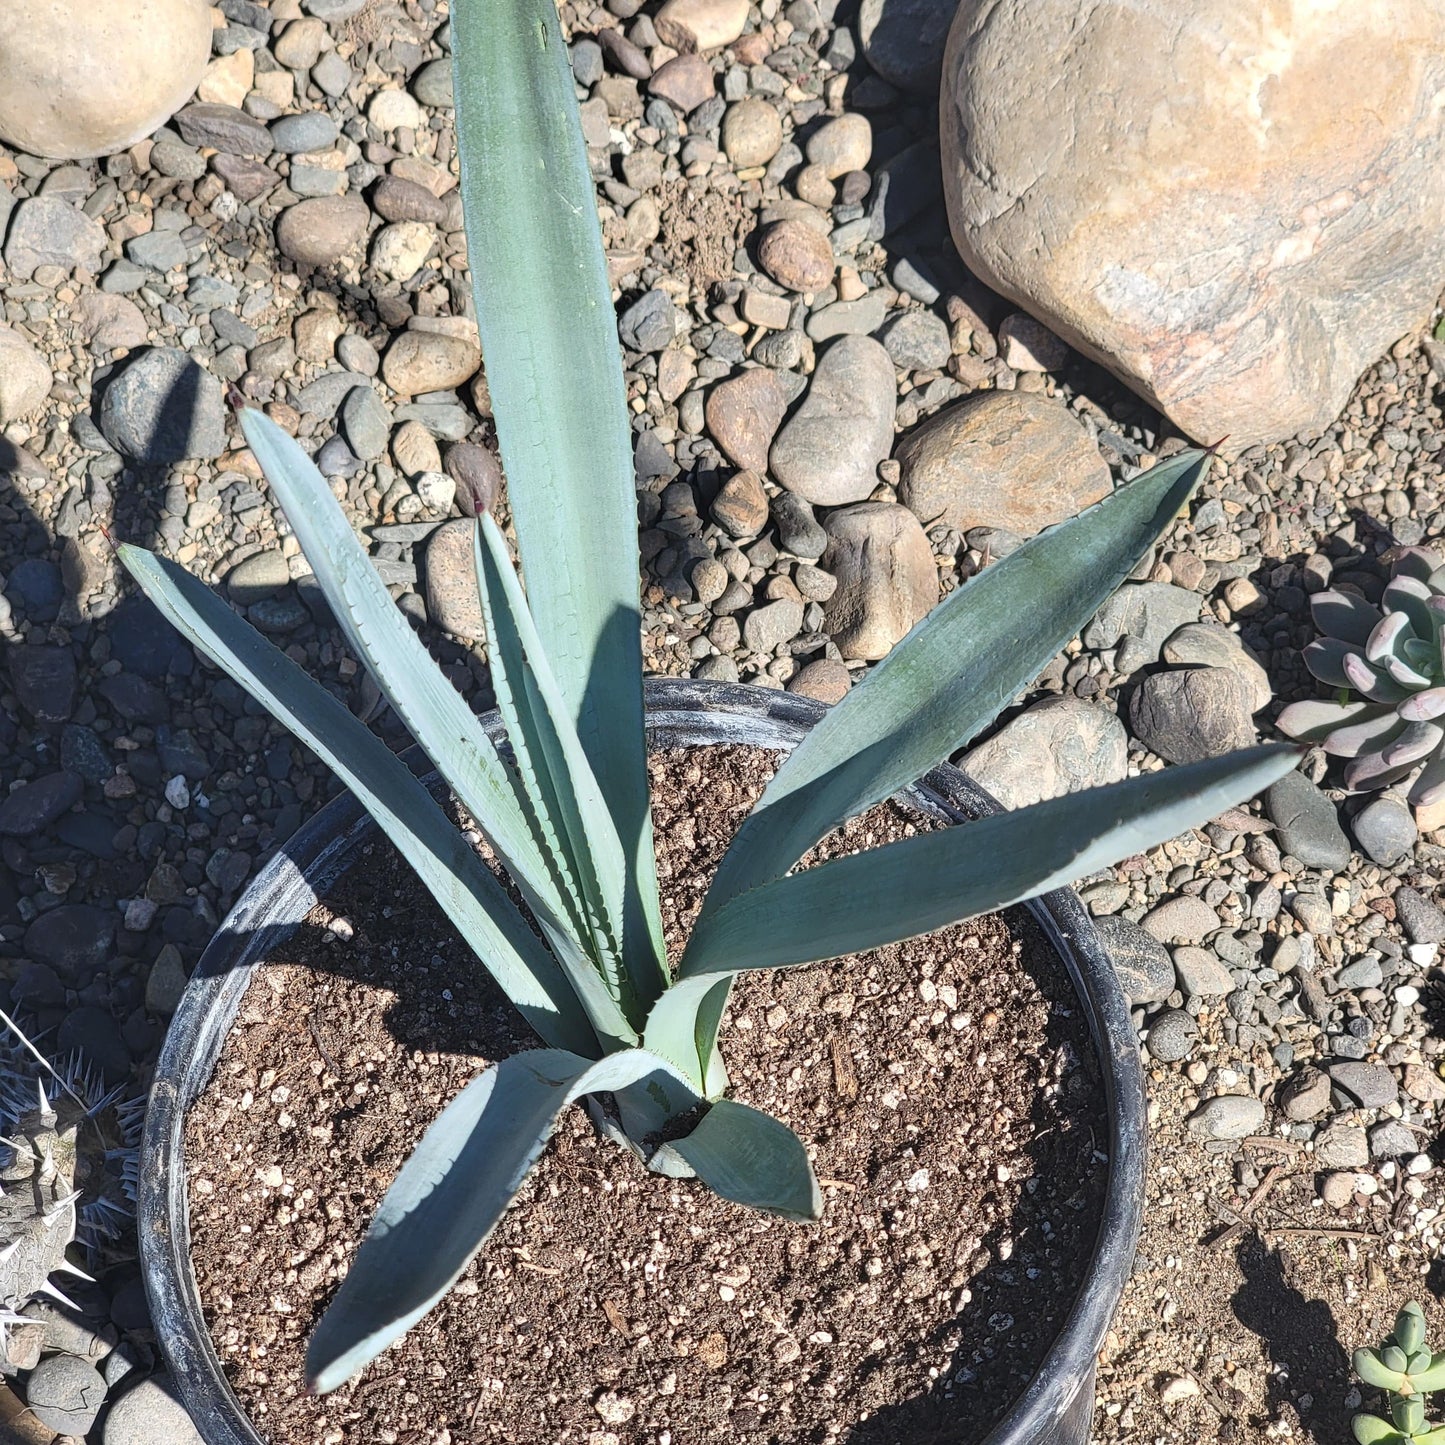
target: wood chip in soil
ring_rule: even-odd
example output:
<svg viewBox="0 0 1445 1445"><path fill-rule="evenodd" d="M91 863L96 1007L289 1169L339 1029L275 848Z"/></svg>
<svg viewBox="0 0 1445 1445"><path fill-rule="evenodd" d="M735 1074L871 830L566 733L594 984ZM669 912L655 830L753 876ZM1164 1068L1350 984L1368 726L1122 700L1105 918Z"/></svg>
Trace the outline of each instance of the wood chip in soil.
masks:
<svg viewBox="0 0 1445 1445"><path fill-rule="evenodd" d="M193 1254L204 1309L225 1371L260 1432L275 1445L463 1445L467 1442L856 1442L980 1439L1030 1378L1067 1313L1093 1245L1106 1177L1102 1089L1082 1010L1057 957L1021 910L843 961L743 980L722 1039L735 1095L784 1119L809 1145L826 1199L821 1225L788 1224L719 1200L698 1184L654 1177L596 1134L581 1108L570 1110L514 1207L444 1303L353 1382L321 1400L304 1395L303 1348L394 1173L421 1133L484 1061L529 1045L526 1031L387 843L378 843L253 980L212 1080L186 1123ZM727 840L771 773L773 755L742 747L657 754L652 778L665 927L674 960ZM905 837L919 825L890 804L873 810L816 850L820 858Z"/></svg>

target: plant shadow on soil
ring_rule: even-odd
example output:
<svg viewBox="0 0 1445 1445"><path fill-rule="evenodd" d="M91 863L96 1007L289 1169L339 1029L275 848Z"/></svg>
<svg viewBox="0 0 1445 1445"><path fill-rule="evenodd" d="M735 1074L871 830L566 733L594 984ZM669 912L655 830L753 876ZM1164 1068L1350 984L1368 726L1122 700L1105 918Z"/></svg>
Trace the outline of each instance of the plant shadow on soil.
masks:
<svg viewBox="0 0 1445 1445"><path fill-rule="evenodd" d="M1288 1278L1284 1256L1266 1246L1258 1235L1249 1234L1240 1242L1235 1256L1244 1281L1230 1301L1237 1319L1262 1340L1273 1368L1268 1372L1268 1403L1270 1418L1278 1418L1287 1406L1297 1410L1302 1393L1313 1397L1308 1412L1300 1412L1307 1438L1328 1445L1348 1438L1350 1412L1342 1404L1353 1382L1349 1357L1340 1340L1337 1324L1329 1305L1324 1300L1307 1298Z"/></svg>

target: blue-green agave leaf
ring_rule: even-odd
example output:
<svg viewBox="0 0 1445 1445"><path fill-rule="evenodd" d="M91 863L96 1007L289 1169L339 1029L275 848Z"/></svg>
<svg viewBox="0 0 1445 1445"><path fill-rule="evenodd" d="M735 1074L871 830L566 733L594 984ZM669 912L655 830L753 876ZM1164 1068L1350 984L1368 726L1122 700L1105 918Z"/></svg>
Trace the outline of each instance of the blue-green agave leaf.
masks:
<svg viewBox="0 0 1445 1445"><path fill-rule="evenodd" d="M494 688L524 783L579 911L579 926L593 942L593 951L611 994L638 1024L667 982L654 973L638 982L630 978L621 956L621 926L626 863L613 821L553 676L502 535L491 515L481 516L475 533L476 563L489 642Z"/></svg>
<svg viewBox="0 0 1445 1445"><path fill-rule="evenodd" d="M570 923L567 904L538 839L532 833L515 775L504 763L463 698L444 676L391 598L321 474L297 443L260 412L246 407L240 413L242 429L292 527L336 618L390 704L475 820L521 890L606 1047L636 1043L636 1033L606 989Z"/></svg>
<svg viewBox="0 0 1445 1445"><path fill-rule="evenodd" d="M576 996L540 939L533 933L495 877L409 769L343 705L183 568L135 546L121 545L118 557L161 613L194 645L321 758L348 786L410 864L499 985L547 1043L592 1053L597 1045Z"/></svg>
<svg viewBox="0 0 1445 1445"><path fill-rule="evenodd" d="M630 961L651 955L654 977L665 977L665 955L658 912L645 757L635 479L625 387L596 203L567 49L553 0L458 0L451 7L455 105L463 207L477 317L510 502L536 627L628 857L623 950Z"/></svg>
<svg viewBox="0 0 1445 1445"><path fill-rule="evenodd" d="M439 1301L471 1261L516 1195L549 1139L562 1108L583 1094L617 1089L652 1078L685 1100L688 1092L669 1065L649 1053L634 1048L594 1061L563 1050L541 1050L508 1057L479 1075L447 1107L428 1130L389 1188L344 1280L309 1342L306 1367L310 1390L321 1394L337 1388L408 1330Z"/></svg>
<svg viewBox="0 0 1445 1445"><path fill-rule="evenodd" d="M1298 764L1299 749L1271 744L1162 771L917 836L818 865L752 889L697 921L676 983L656 1006L646 1034L649 1047L676 1049L683 1023L720 976L748 969L785 967L865 951L1021 902L1144 851L1205 822L1270 785Z"/></svg>
<svg viewBox="0 0 1445 1445"><path fill-rule="evenodd" d="M1095 613L1184 506L1209 464L1206 453L1188 452L1153 468L1084 513L1032 539L961 586L915 627L872 672L819 722L780 767L725 856L703 907L703 918L740 892L783 875L821 837L850 817L920 777L983 729Z"/></svg>
<svg viewBox="0 0 1445 1445"><path fill-rule="evenodd" d="M663 1146L662 1152L670 1151L681 1157L698 1177L719 1195L745 1206L797 1220L812 1221L821 1217L821 1194L803 1143L793 1131L770 1115L733 1100L721 1099L713 1105L690 1134Z"/></svg>

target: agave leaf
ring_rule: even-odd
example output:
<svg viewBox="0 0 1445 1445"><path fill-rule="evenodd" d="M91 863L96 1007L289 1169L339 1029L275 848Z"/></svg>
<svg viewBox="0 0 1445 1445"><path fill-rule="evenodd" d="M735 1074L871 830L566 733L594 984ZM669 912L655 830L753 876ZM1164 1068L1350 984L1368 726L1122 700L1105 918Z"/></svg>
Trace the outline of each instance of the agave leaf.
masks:
<svg viewBox="0 0 1445 1445"><path fill-rule="evenodd" d="M1363 1348L1355 1351L1352 1358L1354 1373L1365 1383L1377 1388L1393 1392L1399 1389L1405 1378L1402 1372L1388 1366L1376 1352Z"/></svg>
<svg viewBox="0 0 1445 1445"><path fill-rule="evenodd" d="M1363 697L1373 702L1394 704L1402 701L1409 696L1409 691L1368 663L1363 654L1355 652L1344 655L1342 664L1350 686L1361 693Z"/></svg>
<svg viewBox="0 0 1445 1445"><path fill-rule="evenodd" d="M1288 705L1280 714L1275 725L1286 735L1300 742L1317 743L1324 741L1332 734L1354 721L1363 722L1375 717L1393 716L1393 709L1378 706L1365 701L1341 703L1318 700L1309 700Z"/></svg>
<svg viewBox="0 0 1445 1445"><path fill-rule="evenodd" d="M1187 501L1208 465L1208 455L1191 451L1151 469L1088 511L1037 536L957 589L912 630L871 673L822 719L784 762L730 846L703 906L703 917L743 890L779 877L825 834L848 818L912 782L971 738L1089 621Z"/></svg>
<svg viewBox="0 0 1445 1445"><path fill-rule="evenodd" d="M1398 1432L1392 1424L1376 1416L1367 1414L1357 1414L1352 1418L1351 1427L1355 1438L1359 1445L1409 1445L1408 1438Z"/></svg>
<svg viewBox="0 0 1445 1445"><path fill-rule="evenodd" d="M612 995L639 1024L646 1008L638 1008L638 988L625 972L621 955L621 927L626 860L599 786L581 746L537 634L526 599L508 557L505 540L490 515L482 515L475 533L476 566L491 653L494 687L524 782L581 910L580 926L593 940L593 951ZM645 979L640 1001L646 1006L662 991L663 979Z"/></svg>
<svg viewBox="0 0 1445 1445"><path fill-rule="evenodd" d="M666 967L658 908L645 757L635 479L625 387L595 197L567 50L553 0L462 0L451 8L455 111L464 216L477 316L512 511L537 630L628 858L623 951L635 968L665 981Z"/></svg>
<svg viewBox="0 0 1445 1445"><path fill-rule="evenodd" d="M343 630L392 706L486 836L523 893L605 1046L623 1046L636 1042L636 1033L609 994L568 921L568 906L529 824L517 781L458 692L448 682L389 595L322 476L297 443L259 411L247 408L240 413L243 431L287 517Z"/></svg>
<svg viewBox="0 0 1445 1445"><path fill-rule="evenodd" d="M1351 685L1344 669L1344 660L1347 655L1358 652L1358 644L1331 637L1324 637L1310 643L1303 649L1302 658L1311 674L1318 680L1331 687L1345 687Z"/></svg>
<svg viewBox="0 0 1445 1445"><path fill-rule="evenodd" d="M1366 705L1368 710L1358 722L1334 730L1323 740L1325 752L1331 755L1349 758L1357 757L1366 751L1377 750L1394 741L1405 729L1395 709L1390 708L1378 709L1371 705Z"/></svg>
<svg viewBox="0 0 1445 1445"><path fill-rule="evenodd" d="M1380 609L1353 592L1330 589L1314 595L1311 601L1311 613L1316 626L1325 637L1363 646L1384 615Z"/></svg>
<svg viewBox="0 0 1445 1445"><path fill-rule="evenodd" d="M1426 807L1445 799L1445 754L1440 754L1427 762L1419 777L1411 786L1408 793L1408 800L1413 806Z"/></svg>
<svg viewBox="0 0 1445 1445"><path fill-rule="evenodd" d="M575 995L554 960L517 911L505 890L407 767L343 705L185 570L138 547L121 545L118 557L158 609L182 634L320 757L357 796L464 936L494 979L546 1042L590 1054L597 1043Z"/></svg>
<svg viewBox="0 0 1445 1445"><path fill-rule="evenodd" d="M770 1115L735 1101L724 1099L714 1103L691 1134L663 1146L659 1153L679 1155L699 1178L722 1197L758 1210L797 1220L813 1221L821 1216L821 1195L804 1145L794 1132Z"/></svg>
<svg viewBox="0 0 1445 1445"><path fill-rule="evenodd" d="M310 1389L319 1394L335 1389L397 1339L435 1305L457 1279L499 1221L541 1153L563 1107L585 1093L617 1089L646 1079L675 1094L684 1108L697 1102L666 1062L635 1048L593 1061L563 1050L540 1050L506 1058L470 1082L433 1123L392 1183L346 1276L309 1342L306 1367Z"/></svg>
<svg viewBox="0 0 1445 1445"><path fill-rule="evenodd" d="M1410 629L1410 618L1403 612L1388 612L1372 632L1365 645L1364 656L1369 663L1381 664L1394 653L1396 647Z"/></svg>
<svg viewBox="0 0 1445 1445"><path fill-rule="evenodd" d="M741 894L698 920L674 985L654 1009L646 1034L649 1048L675 1048L685 1019L720 975L749 969L785 967L875 948L1022 901L1155 846L1203 823L1274 782L1297 764L1299 749L1274 745L1249 749L920 835L794 873Z"/></svg>

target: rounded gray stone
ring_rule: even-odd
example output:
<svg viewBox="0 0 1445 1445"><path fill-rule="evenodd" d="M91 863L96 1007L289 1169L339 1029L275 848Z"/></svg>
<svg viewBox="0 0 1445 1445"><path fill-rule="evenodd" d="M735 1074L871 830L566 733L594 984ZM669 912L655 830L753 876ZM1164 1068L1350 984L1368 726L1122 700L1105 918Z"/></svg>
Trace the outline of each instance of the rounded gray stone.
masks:
<svg viewBox="0 0 1445 1445"><path fill-rule="evenodd" d="M1121 916L1105 916L1094 919L1095 928L1104 947L1111 959L1123 990L1130 1004L1136 1006L1148 1006L1162 1002L1174 990L1175 980L1173 964L1167 951L1136 924Z"/></svg>
<svg viewBox="0 0 1445 1445"><path fill-rule="evenodd" d="M880 338L894 364L905 371L926 370L940 370L946 366L951 354L950 330L944 321L930 312L919 309L907 309L887 325Z"/></svg>
<svg viewBox="0 0 1445 1445"><path fill-rule="evenodd" d="M1199 897L1183 895L1160 904L1148 912L1141 921L1142 930L1160 943L1181 944L1196 944L1220 927L1220 920L1215 911Z"/></svg>
<svg viewBox="0 0 1445 1445"><path fill-rule="evenodd" d="M778 434L770 453L771 472L780 484L814 505L835 506L864 501L878 484L877 468L892 450L896 400L896 379L892 360L879 342L867 336L847 336L832 344L820 357L804 400Z"/></svg>
<svg viewBox="0 0 1445 1445"><path fill-rule="evenodd" d="M1234 986L1228 969L1224 963L1208 950L1193 945L1185 945L1173 949L1173 959L1180 988L1187 997L1219 997L1229 994Z"/></svg>
<svg viewBox="0 0 1445 1445"><path fill-rule="evenodd" d="M55 1354L41 1361L31 1374L26 1385L26 1401L38 1421L58 1433L76 1436L84 1435L94 1423L106 1398L107 1390L104 1380L97 1369L86 1361L70 1354Z"/></svg>
<svg viewBox="0 0 1445 1445"><path fill-rule="evenodd" d="M382 456L386 450L390 432L391 418L386 407L371 385L354 386L348 393L342 407L341 417L344 435L354 455L364 461L372 461Z"/></svg>
<svg viewBox="0 0 1445 1445"><path fill-rule="evenodd" d="M1147 1036L1147 1045L1150 1055L1161 1062L1179 1062L1189 1057L1197 1041L1198 1031L1194 1019L1182 1009L1169 1009L1160 1013L1150 1024Z"/></svg>
<svg viewBox="0 0 1445 1445"><path fill-rule="evenodd" d="M1255 1134L1263 1127L1266 1115L1265 1105L1259 1100L1247 1095L1220 1095L1202 1102L1189 1117L1188 1126L1194 1132L1213 1139L1239 1139Z"/></svg>
<svg viewBox="0 0 1445 1445"><path fill-rule="evenodd" d="M323 111L310 111L297 114L283 116L270 125L270 134L275 149L284 154L302 154L326 150L332 146L338 137L338 129L334 120Z"/></svg>
<svg viewBox="0 0 1445 1445"><path fill-rule="evenodd" d="M1200 762L1255 743L1256 735L1252 719L1252 699L1249 686L1237 673L1216 666L1168 671L1147 676L1133 693L1128 710L1134 736L1159 757L1177 764Z"/></svg>
<svg viewBox="0 0 1445 1445"><path fill-rule="evenodd" d="M1121 781L1127 776L1127 733L1116 715L1095 704L1070 696L1047 699L1028 709L966 755L961 766L1007 808L1017 808L1105 784Z"/></svg>
<svg viewBox="0 0 1445 1445"><path fill-rule="evenodd" d="M82 779L72 772L63 771L48 775L25 784L6 795L0 803L0 835L24 837L34 834L54 823L81 799Z"/></svg>
<svg viewBox="0 0 1445 1445"><path fill-rule="evenodd" d="M1264 805L1266 814L1275 825L1279 844L1283 852L1310 867L1338 870L1348 866L1351 852L1349 842L1339 822L1334 804L1300 772L1292 771L1273 783L1265 794Z"/></svg>
<svg viewBox="0 0 1445 1445"><path fill-rule="evenodd" d="M101 1445L205 1445L182 1403L172 1379L167 1374L157 1374L142 1380L115 1400L108 1413L101 1437Z"/></svg>
<svg viewBox="0 0 1445 1445"><path fill-rule="evenodd" d="M1392 867L1410 855L1418 839L1418 829L1410 810L1404 803L1387 796L1378 798L1366 805L1351 821L1351 829L1356 840L1373 862L1383 867Z"/></svg>
<svg viewBox="0 0 1445 1445"><path fill-rule="evenodd" d="M209 459L219 456L226 448L225 404L221 383L182 350L161 346L142 353L108 384L101 404L100 427L107 440L130 459L149 465L162 465L188 459Z"/></svg>

